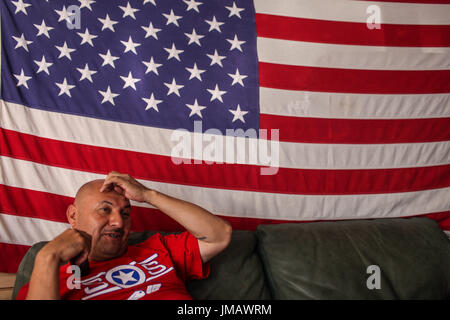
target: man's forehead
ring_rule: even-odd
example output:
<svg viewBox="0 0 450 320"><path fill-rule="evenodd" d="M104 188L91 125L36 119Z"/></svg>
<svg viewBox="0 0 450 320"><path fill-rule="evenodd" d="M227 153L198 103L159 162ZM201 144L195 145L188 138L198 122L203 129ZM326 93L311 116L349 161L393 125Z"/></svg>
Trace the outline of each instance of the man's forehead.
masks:
<svg viewBox="0 0 450 320"><path fill-rule="evenodd" d="M110 190L102 192L99 191L102 186L104 181L103 179L98 179L100 180L95 180L85 183L78 191L75 198L75 202L84 202L88 201L92 203L93 201L96 205L105 203L114 206L119 206L124 207L130 205L130 201L123 195L118 193L114 190Z"/></svg>

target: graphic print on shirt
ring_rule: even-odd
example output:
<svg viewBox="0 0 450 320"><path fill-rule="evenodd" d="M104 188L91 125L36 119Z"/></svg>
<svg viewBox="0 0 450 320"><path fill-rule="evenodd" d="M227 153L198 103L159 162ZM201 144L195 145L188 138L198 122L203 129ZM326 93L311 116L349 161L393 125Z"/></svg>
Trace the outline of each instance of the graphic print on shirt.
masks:
<svg viewBox="0 0 450 320"><path fill-rule="evenodd" d="M81 299L86 300L115 291L123 289L127 289L133 287L138 286L167 274L175 268L171 267L168 267L162 264L157 261L158 254L156 253L142 261L137 263L133 261L128 264L116 266L105 272L101 272L94 276L80 281L83 291L87 295ZM162 284L153 285L151 283L147 288L145 292L142 290L138 290L129 297L132 299L139 299L146 295L158 291Z"/></svg>

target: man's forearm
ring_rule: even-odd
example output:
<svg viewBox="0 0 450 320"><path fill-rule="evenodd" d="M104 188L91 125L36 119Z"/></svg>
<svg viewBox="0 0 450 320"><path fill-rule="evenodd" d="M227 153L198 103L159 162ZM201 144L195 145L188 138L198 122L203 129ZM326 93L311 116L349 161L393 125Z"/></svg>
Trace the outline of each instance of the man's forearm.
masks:
<svg viewBox="0 0 450 320"><path fill-rule="evenodd" d="M30 280L29 287L26 299L29 300L55 300L60 299L59 286L59 261L50 255L39 252L36 258L32 274Z"/></svg>
<svg viewBox="0 0 450 320"><path fill-rule="evenodd" d="M198 239L206 242L213 243L227 241L228 239L231 228L229 223L218 217L201 207L192 203L166 195L160 192L153 190L149 190L146 195L146 202L156 207L179 223Z"/></svg>

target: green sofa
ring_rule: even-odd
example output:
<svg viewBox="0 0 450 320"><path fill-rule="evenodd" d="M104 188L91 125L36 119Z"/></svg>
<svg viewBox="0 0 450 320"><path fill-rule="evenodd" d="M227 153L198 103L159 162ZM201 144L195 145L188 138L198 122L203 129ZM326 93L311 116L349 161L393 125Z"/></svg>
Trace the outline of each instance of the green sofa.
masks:
<svg viewBox="0 0 450 320"><path fill-rule="evenodd" d="M356 220L291 224L260 225L256 231L235 230L229 247L211 261L211 273L208 279L189 282L186 287L195 299L240 300L285 299L450 299L450 241L435 221L425 218L410 218L408 219L390 219ZM15 298L20 287L28 281L30 276L36 254L45 243L44 241L33 246L22 260L17 274L13 297ZM129 242L135 244L148 238L154 231L132 233Z"/></svg>

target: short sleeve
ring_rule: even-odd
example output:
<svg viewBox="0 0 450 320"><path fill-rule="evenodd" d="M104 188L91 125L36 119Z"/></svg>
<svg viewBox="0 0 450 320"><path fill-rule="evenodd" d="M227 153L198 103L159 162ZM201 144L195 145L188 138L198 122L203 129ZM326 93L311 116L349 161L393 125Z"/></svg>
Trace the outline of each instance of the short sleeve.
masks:
<svg viewBox="0 0 450 320"><path fill-rule="evenodd" d="M23 286L22 286L17 295L16 300L25 300L28 292L29 283L27 283Z"/></svg>
<svg viewBox="0 0 450 320"><path fill-rule="evenodd" d="M209 277L210 267L209 262L203 264L201 257L197 239L189 232L186 231L179 234L173 234L162 236L161 234L161 241L168 250L176 269L183 281L198 279L203 279Z"/></svg>

